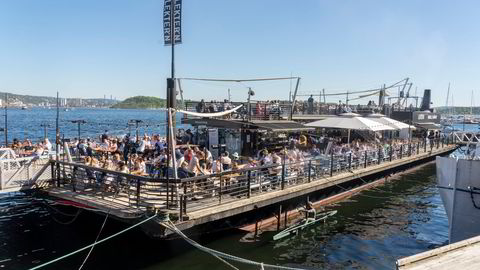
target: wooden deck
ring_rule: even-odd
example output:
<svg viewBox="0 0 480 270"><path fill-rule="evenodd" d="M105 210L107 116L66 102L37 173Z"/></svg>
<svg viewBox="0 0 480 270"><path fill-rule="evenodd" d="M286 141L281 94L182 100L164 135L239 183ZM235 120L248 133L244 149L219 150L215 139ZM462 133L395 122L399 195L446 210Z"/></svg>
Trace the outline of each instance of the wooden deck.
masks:
<svg viewBox="0 0 480 270"><path fill-rule="evenodd" d="M480 235L469 239L418 254L398 260L396 263L397 269L401 270L432 269L454 269L469 270L480 269Z"/></svg>
<svg viewBox="0 0 480 270"><path fill-rule="evenodd" d="M218 197L209 199L205 198L198 201L193 200L188 201L187 212L188 220L178 222L177 227L182 230L187 229L203 224L241 214L252 210L256 208L260 208L279 203L291 199L307 195L313 192L319 191L326 188L351 181L360 177L365 177L383 172L383 171L400 167L413 163L426 161L431 159L437 155L442 155L452 151L457 147L455 145L445 146L437 149L433 147L432 152L428 151L420 154L374 165L371 165L366 168L362 167L354 170L353 173L348 171L336 174L331 177L323 177L312 179L311 183L305 182L301 184L291 185L287 184L283 190L280 188L261 193L257 193L249 198L245 196L240 197L226 194L221 198L221 203ZM127 219L141 216L146 210L145 206L135 204L135 198L128 189L119 193L115 198L113 194L108 195L92 192L72 191L71 187L67 186L61 187L51 187L46 190L50 196L65 200L73 201L109 213L121 219ZM159 209L165 209L164 205L154 205L162 200L156 200L156 196L164 196L164 189L160 186L155 189L157 194L146 194L142 193L142 198L147 198L153 202L148 206L154 206ZM171 208L173 209L167 211L178 214L180 210Z"/></svg>
<svg viewBox="0 0 480 270"><path fill-rule="evenodd" d="M259 208L278 203L290 199L305 195L317 191L362 177L366 177L386 170L405 165L431 157L444 154L454 150L457 146L447 146L437 149L433 149L432 153L421 153L417 155L375 165L355 170L354 173L347 172L324 178L307 183L289 187L287 187L283 190L273 191L255 196L248 199L239 199L228 202L223 201L221 205L216 205L208 208L204 208L197 211L193 209L189 208L188 213L189 220L178 224L177 227L181 229L186 229L201 224L225 218L253 210L257 207Z"/></svg>

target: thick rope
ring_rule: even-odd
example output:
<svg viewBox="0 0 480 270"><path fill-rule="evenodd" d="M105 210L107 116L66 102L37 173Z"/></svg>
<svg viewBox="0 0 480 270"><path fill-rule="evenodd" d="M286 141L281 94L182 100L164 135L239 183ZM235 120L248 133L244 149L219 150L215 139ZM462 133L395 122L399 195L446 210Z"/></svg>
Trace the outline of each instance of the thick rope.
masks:
<svg viewBox="0 0 480 270"><path fill-rule="evenodd" d="M100 235L103 230L104 227L108 218L109 214L108 212L107 215L106 215L102 225L98 233L94 242L94 244L96 244L98 241ZM81 270L85 264L92 252L95 246L93 244L89 251L87 255L79 268L79 270Z"/></svg>
<svg viewBox="0 0 480 270"><path fill-rule="evenodd" d="M189 238L182 232L169 220L168 223L160 223L164 226L169 229L178 234L186 241L193 246L205 252L218 257L229 260L234 261L245 264L254 265L260 267L275 269L290 270L301 270L301 268L297 268L275 265L265 264L250 260L235 256L218 251L203 246L193 240Z"/></svg>
<svg viewBox="0 0 480 270"><path fill-rule="evenodd" d="M157 216L157 214L154 215L129 227L119 232L107 237L102 239L95 243L91 244L62 256L42 264L29 269L32 270L39 269L46 266L66 258L83 251L91 247L104 242L108 240L126 232L151 220Z"/></svg>
<svg viewBox="0 0 480 270"><path fill-rule="evenodd" d="M53 215L51 216L54 221L62 225L69 225L76 221L76 220L81 212L82 212L82 209L78 209L77 213L75 215L72 219L73 220L71 220L67 222L63 222L59 220Z"/></svg>

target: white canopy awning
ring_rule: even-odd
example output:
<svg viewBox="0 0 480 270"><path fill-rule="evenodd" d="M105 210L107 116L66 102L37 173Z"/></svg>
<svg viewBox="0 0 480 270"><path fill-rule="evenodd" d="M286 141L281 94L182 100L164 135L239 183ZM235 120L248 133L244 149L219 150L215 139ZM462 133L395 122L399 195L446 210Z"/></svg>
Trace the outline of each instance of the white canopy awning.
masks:
<svg viewBox="0 0 480 270"><path fill-rule="evenodd" d="M416 129L415 127L388 117L382 114L371 114L366 116L366 118L382 124L387 125L395 129L413 129L411 130Z"/></svg>
<svg viewBox="0 0 480 270"><path fill-rule="evenodd" d="M198 117L212 118L213 117L221 117L232 113L236 111L242 107L244 105L240 105L232 109L224 111L212 113L203 113L193 112L181 110L177 110L175 111L181 113Z"/></svg>
<svg viewBox="0 0 480 270"><path fill-rule="evenodd" d="M322 128L334 128L338 129L359 130L377 131L390 130L396 130L392 127L363 117L361 117L357 114L344 114L339 116L326 118L327 119L320 120L306 124L306 126Z"/></svg>

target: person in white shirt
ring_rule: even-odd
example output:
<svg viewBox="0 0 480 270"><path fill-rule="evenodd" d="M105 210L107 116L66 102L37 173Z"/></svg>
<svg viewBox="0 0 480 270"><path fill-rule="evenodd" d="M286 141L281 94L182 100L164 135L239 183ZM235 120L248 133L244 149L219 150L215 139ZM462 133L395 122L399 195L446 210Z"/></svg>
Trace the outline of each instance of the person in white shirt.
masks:
<svg viewBox="0 0 480 270"><path fill-rule="evenodd" d="M136 150L138 153L143 153L145 151L146 143L145 138L141 140L140 140L138 144L138 148L137 146Z"/></svg>
<svg viewBox="0 0 480 270"><path fill-rule="evenodd" d="M176 150L178 151L175 152L176 164L177 169L180 168L185 160L185 159L184 155L181 155L180 151Z"/></svg>
<svg viewBox="0 0 480 270"><path fill-rule="evenodd" d="M213 158L212 153L208 150L209 149L205 147L204 149L204 153L207 161L207 163L213 163Z"/></svg>
<svg viewBox="0 0 480 270"><path fill-rule="evenodd" d="M109 144L107 139L103 139L102 143L100 144L100 148L107 150L109 148Z"/></svg>
<svg viewBox="0 0 480 270"><path fill-rule="evenodd" d="M45 138L44 143L44 147L49 151L53 150L52 149L52 144L49 142L48 138Z"/></svg>
<svg viewBox="0 0 480 270"><path fill-rule="evenodd" d="M225 151L227 152L224 152L221 158L221 160L223 171L225 171L231 169L232 160L231 160L229 156L229 152Z"/></svg>

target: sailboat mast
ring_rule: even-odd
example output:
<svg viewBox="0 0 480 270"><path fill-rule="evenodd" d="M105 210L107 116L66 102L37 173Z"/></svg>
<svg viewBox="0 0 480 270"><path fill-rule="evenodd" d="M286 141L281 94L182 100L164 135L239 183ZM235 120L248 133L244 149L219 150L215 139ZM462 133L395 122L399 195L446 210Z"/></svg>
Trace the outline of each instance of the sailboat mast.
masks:
<svg viewBox="0 0 480 270"><path fill-rule="evenodd" d="M472 89L471 96L471 102L470 115L473 115L474 98L474 93Z"/></svg>
<svg viewBox="0 0 480 270"><path fill-rule="evenodd" d="M449 107L449 103L450 89L450 83L449 81L447 92L446 105L447 113L450 113Z"/></svg>

